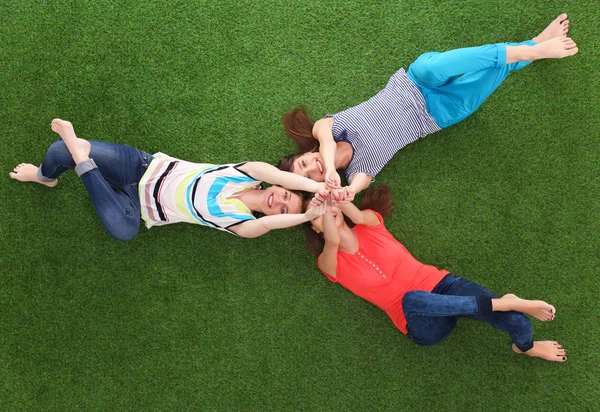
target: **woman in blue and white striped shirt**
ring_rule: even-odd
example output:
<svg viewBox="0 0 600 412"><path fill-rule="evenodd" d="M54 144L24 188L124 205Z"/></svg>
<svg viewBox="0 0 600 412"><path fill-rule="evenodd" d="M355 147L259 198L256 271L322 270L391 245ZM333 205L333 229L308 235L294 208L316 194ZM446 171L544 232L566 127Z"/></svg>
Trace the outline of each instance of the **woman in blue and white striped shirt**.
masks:
<svg viewBox="0 0 600 412"><path fill-rule="evenodd" d="M531 40L520 43L501 43L453 50L441 53L437 52L425 53L409 66L408 73L401 68L390 79L386 87L369 100L334 115L328 115L313 124L305 108L297 108L284 116L284 125L287 133L297 144L299 154L288 156L281 161L279 167L320 182L325 181L330 188L340 188L340 178L336 169L344 169L348 184L342 195L349 199L367 187L376 175L398 150L424 136L455 124L472 114L512 71L521 69L535 60L547 58L562 58L576 54L578 50L575 43L567 36L569 22L566 14L562 14L549 24L547 28Z"/></svg>

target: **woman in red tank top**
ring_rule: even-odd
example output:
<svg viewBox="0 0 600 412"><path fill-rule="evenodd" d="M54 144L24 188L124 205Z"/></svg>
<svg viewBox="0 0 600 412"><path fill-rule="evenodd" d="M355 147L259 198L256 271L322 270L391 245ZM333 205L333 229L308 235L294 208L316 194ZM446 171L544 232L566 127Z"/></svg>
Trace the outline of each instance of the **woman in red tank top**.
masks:
<svg viewBox="0 0 600 412"><path fill-rule="evenodd" d="M566 350L556 341L533 341L532 328L528 315L542 321L554 320L556 309L546 302L522 299L510 293L499 297L477 284L452 275L447 271L417 261L385 228L383 218L391 213L390 191L385 185L367 192L359 209L350 202L337 204L327 193L318 194L308 206L309 210L317 206L323 214L306 224L307 247L318 256L318 266L328 279L341 285L384 310L392 320L396 327L418 344L431 345L441 342L452 332L459 318L465 317L480 320L508 333L513 341L512 350L517 353L559 362L567 361ZM355 225L351 228L344 219L344 214Z"/></svg>

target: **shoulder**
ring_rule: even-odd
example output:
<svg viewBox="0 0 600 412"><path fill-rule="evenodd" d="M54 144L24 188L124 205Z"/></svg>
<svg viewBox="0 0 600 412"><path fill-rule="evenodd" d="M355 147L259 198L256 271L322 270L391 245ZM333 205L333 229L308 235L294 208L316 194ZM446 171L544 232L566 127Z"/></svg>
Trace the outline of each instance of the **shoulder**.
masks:
<svg viewBox="0 0 600 412"><path fill-rule="evenodd" d="M315 122L314 126L313 127L313 134L324 131L328 130L331 131L333 124L333 117L329 117L325 116L327 117L322 118Z"/></svg>
<svg viewBox="0 0 600 412"><path fill-rule="evenodd" d="M371 209L366 209L361 212L367 215L368 223L364 223L356 225L355 228L361 231L379 230L383 229L385 231L384 220L381 214Z"/></svg>

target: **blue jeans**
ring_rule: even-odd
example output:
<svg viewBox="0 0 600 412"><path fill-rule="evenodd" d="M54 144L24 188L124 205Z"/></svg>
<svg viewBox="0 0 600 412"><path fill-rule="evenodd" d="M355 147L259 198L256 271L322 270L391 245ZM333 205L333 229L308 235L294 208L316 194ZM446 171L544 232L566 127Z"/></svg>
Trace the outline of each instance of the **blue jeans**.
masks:
<svg viewBox="0 0 600 412"><path fill-rule="evenodd" d="M142 177L153 158L150 154L125 145L94 141L90 141L91 145L90 157L93 161L94 167L80 175L83 183L91 199L97 214L109 235L118 240L124 241L131 240L138 232L141 220L140 213L140 204L137 186ZM76 167L70 153L62 140L58 140L51 145L38 171L38 177L43 181L54 181L65 171Z"/></svg>
<svg viewBox="0 0 600 412"><path fill-rule="evenodd" d="M405 317L407 322L408 336L419 345L434 345L444 340L453 330L459 318L465 317L485 322L498 329L508 333L517 347L524 352L533 347L532 326L530 321L524 314L515 311L501 312L492 312L491 307L482 309L482 299L497 298L494 294L482 287L470 281L448 274L431 292L419 291L410 291L403 297L402 304Z"/></svg>
<svg viewBox="0 0 600 412"><path fill-rule="evenodd" d="M533 41L529 40L521 43L502 43L451 50L446 52L428 52L418 57L415 62L410 65L407 75L415 83L422 93L425 99L427 110L441 128L445 128L458 122L471 115L502 82L511 71L519 70L532 62L522 61L506 65L506 46L535 45Z"/></svg>

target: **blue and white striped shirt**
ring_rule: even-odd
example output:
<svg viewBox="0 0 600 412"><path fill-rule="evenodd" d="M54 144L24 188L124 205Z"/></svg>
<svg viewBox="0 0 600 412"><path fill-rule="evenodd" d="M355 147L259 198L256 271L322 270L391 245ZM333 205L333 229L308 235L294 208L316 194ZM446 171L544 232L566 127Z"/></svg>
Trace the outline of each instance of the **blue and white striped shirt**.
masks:
<svg viewBox="0 0 600 412"><path fill-rule="evenodd" d="M349 183L356 173L364 173L374 178L398 150L422 137L435 132L441 130L427 110L424 98L420 91L401 68L390 79L385 88L372 98L358 105L328 117L333 117L333 126L332 131L335 142L344 141L350 143L353 149L353 155L344 172Z"/></svg>

